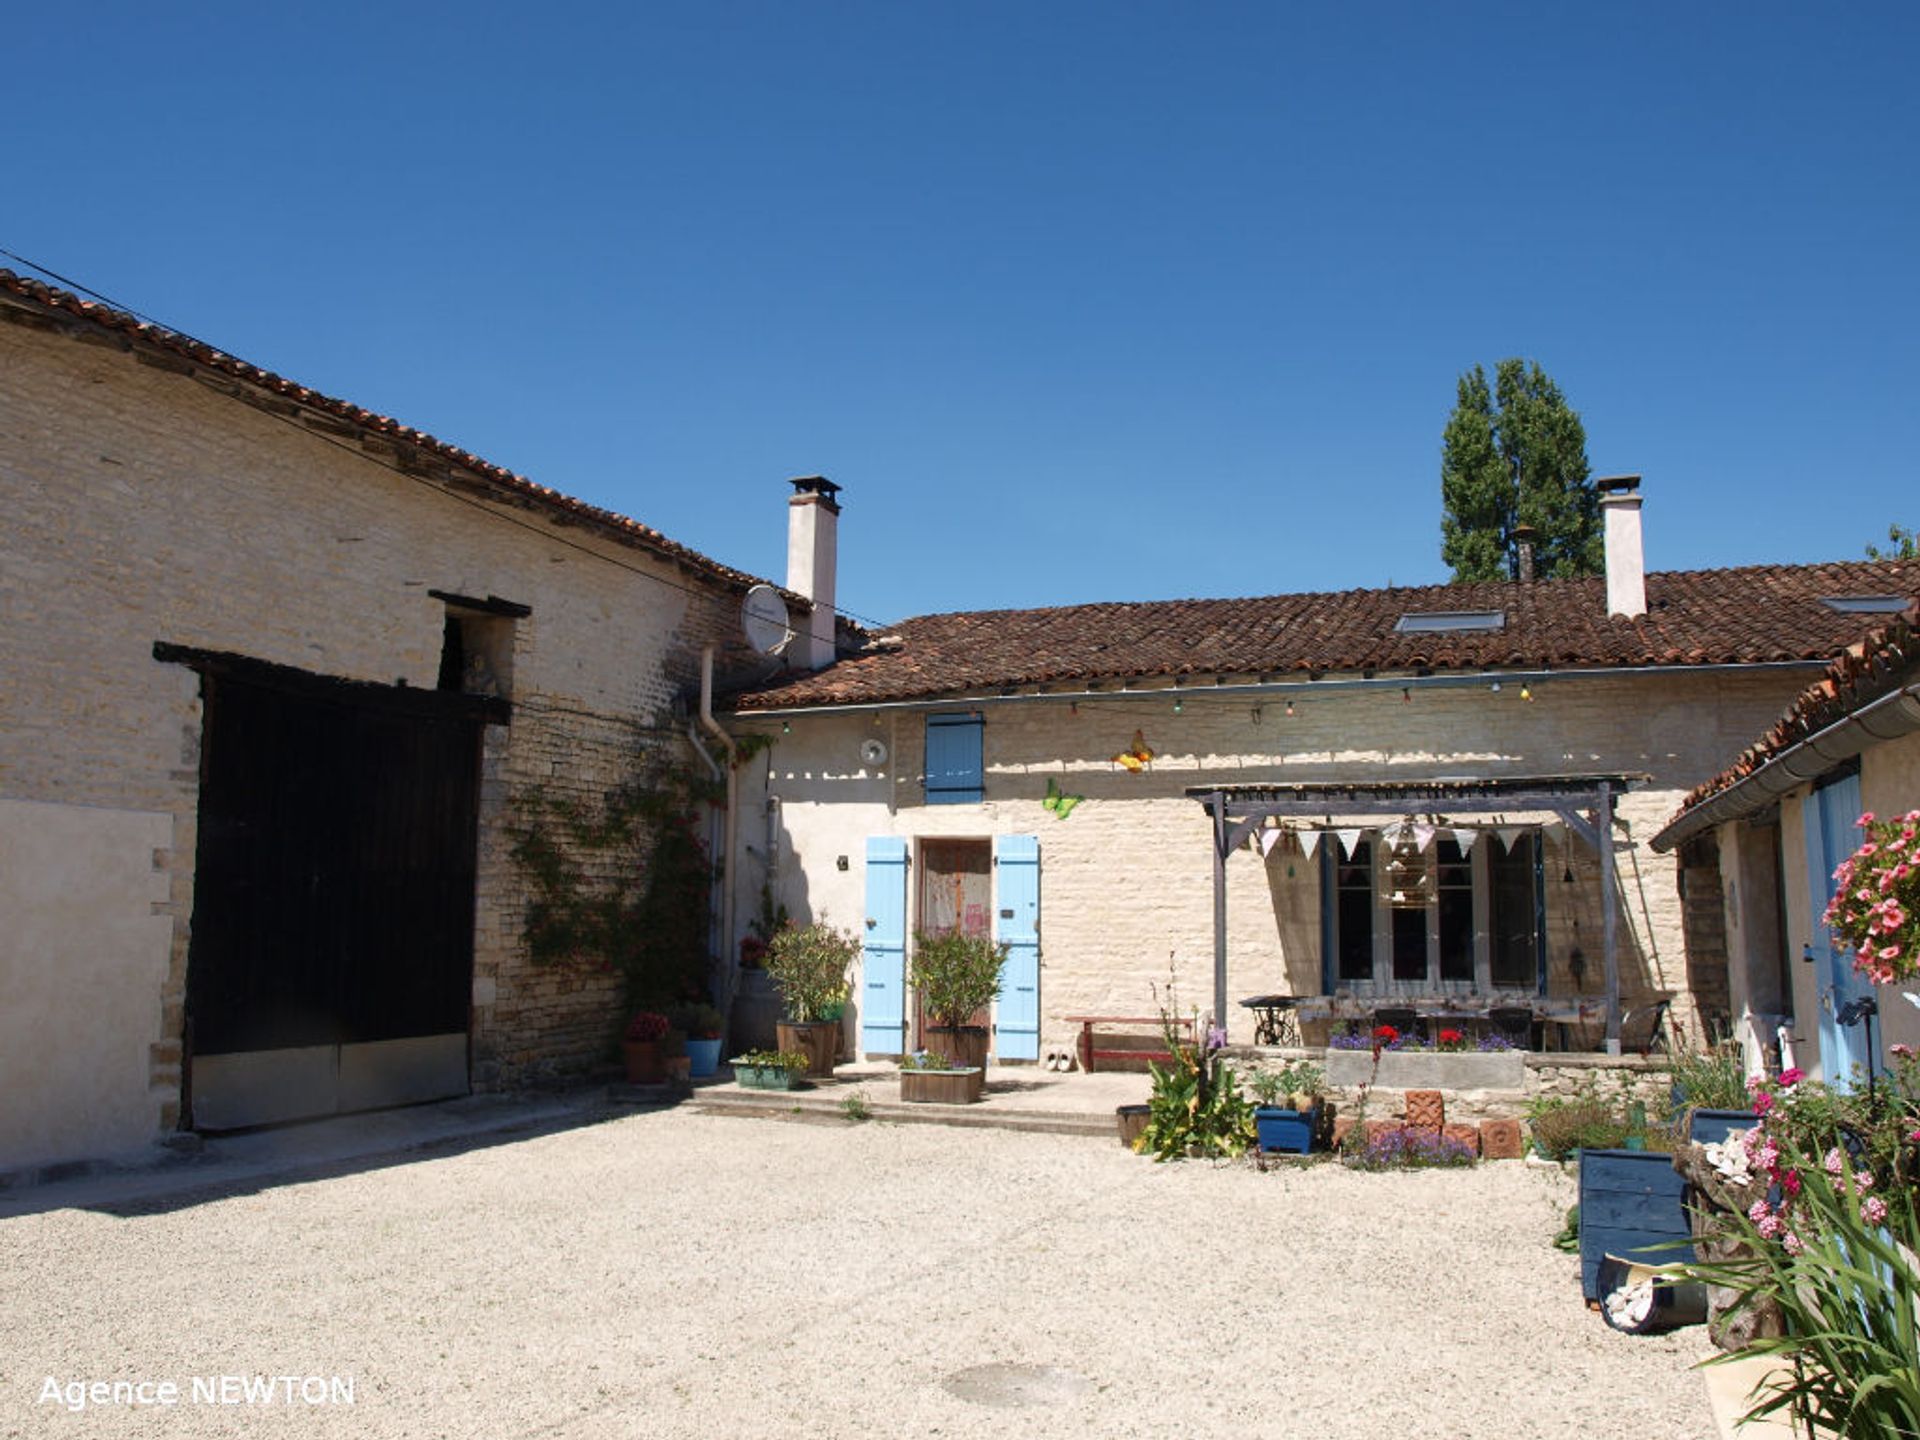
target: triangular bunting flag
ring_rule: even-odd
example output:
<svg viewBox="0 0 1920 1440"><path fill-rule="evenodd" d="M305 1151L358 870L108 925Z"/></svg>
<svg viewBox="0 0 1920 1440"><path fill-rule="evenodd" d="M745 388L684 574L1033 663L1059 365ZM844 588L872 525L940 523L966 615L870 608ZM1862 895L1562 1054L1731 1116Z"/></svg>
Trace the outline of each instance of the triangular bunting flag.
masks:
<svg viewBox="0 0 1920 1440"><path fill-rule="evenodd" d="M1498 832L1503 848L1510 853L1519 839L1526 834L1528 827L1524 826L1509 826L1500 828Z"/></svg>
<svg viewBox="0 0 1920 1440"><path fill-rule="evenodd" d="M1311 859L1314 855L1323 833L1317 829L1310 828L1300 830L1297 834L1303 854L1307 858Z"/></svg>
<svg viewBox="0 0 1920 1440"><path fill-rule="evenodd" d="M1281 840L1285 833L1281 828L1262 829L1258 835L1258 842L1261 854L1265 857L1270 856L1274 848Z"/></svg>
<svg viewBox="0 0 1920 1440"><path fill-rule="evenodd" d="M1477 829L1467 828L1456 828L1453 833L1455 841L1458 845L1463 855L1470 856L1475 845L1484 833Z"/></svg>
<svg viewBox="0 0 1920 1440"><path fill-rule="evenodd" d="M1345 857L1351 858L1362 834L1362 830L1358 828L1339 829L1335 833L1338 837Z"/></svg>
<svg viewBox="0 0 1920 1440"><path fill-rule="evenodd" d="M1430 824L1419 823L1412 826L1412 832L1416 845L1423 853L1432 843L1436 834L1436 827Z"/></svg>

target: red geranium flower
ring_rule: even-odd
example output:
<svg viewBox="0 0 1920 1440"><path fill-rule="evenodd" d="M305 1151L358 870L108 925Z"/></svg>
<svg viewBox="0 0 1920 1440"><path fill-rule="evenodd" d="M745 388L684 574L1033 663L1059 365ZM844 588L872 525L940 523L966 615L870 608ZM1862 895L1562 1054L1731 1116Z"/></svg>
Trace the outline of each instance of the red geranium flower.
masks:
<svg viewBox="0 0 1920 1440"><path fill-rule="evenodd" d="M1374 1028L1373 1037L1378 1042L1390 1044L1399 1038L1398 1032L1393 1026L1384 1024Z"/></svg>
<svg viewBox="0 0 1920 1440"><path fill-rule="evenodd" d="M1438 1038L1441 1043L1450 1044L1464 1044L1465 1037L1463 1033L1454 1029L1445 1029L1439 1032Z"/></svg>

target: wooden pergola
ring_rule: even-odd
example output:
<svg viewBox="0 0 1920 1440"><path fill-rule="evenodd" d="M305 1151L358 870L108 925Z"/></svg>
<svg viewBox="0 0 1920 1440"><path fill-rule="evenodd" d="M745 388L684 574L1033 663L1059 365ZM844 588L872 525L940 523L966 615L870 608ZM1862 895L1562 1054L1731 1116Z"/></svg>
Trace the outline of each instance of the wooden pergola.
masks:
<svg viewBox="0 0 1920 1440"><path fill-rule="evenodd" d="M1616 799L1644 775L1596 775L1407 781L1313 782L1190 786L1184 793L1207 808L1213 824L1214 994L1215 1024L1228 1013L1226 858L1264 828L1269 820L1321 819L1329 825L1342 818L1435 814L1464 815L1551 814L1598 851L1601 871L1607 1050L1617 1053L1621 1020L1620 987L1616 941L1617 919L1616 881L1612 832Z"/></svg>

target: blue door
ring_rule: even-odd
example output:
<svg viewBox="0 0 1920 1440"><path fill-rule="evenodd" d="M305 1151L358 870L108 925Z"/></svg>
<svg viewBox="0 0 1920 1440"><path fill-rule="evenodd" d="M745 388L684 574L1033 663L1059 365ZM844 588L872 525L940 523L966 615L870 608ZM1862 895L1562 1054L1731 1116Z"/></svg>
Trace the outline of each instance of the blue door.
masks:
<svg viewBox="0 0 1920 1440"><path fill-rule="evenodd" d="M1846 1088L1853 1066L1868 1063L1865 1025L1843 1026L1836 1022L1836 1012L1853 999L1872 993L1872 985L1854 969L1850 952L1836 952L1830 944L1830 932L1821 918L1834 893L1833 871L1857 848L1861 834L1855 823L1863 811L1859 777L1855 773L1816 787L1803 805L1803 826L1807 855L1810 914L1816 978L1822 1076L1832 1087Z"/></svg>
<svg viewBox="0 0 1920 1440"><path fill-rule="evenodd" d="M997 836L994 842L995 870L995 939L1010 947L996 1009L995 1053L998 1059L1038 1059L1039 1049L1039 850L1037 837L1026 835Z"/></svg>
<svg viewBox="0 0 1920 1440"><path fill-rule="evenodd" d="M866 914L863 941L860 1016L860 1049L868 1053L897 1054L905 1052L905 958L907 923L907 842L896 837L869 837L866 852Z"/></svg>

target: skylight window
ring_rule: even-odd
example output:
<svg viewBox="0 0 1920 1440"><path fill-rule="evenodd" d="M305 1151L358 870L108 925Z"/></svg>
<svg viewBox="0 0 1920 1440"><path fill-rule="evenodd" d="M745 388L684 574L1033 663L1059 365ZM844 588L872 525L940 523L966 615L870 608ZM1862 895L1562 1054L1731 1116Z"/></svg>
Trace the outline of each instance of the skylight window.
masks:
<svg viewBox="0 0 1920 1440"><path fill-rule="evenodd" d="M1405 612L1394 626L1398 633L1434 633L1500 630L1505 628L1505 612L1500 610L1477 611Z"/></svg>
<svg viewBox="0 0 1920 1440"><path fill-rule="evenodd" d="M1896 614L1905 610L1912 602L1905 596L1887 594L1823 596L1821 602L1831 610L1841 613L1884 614Z"/></svg>

